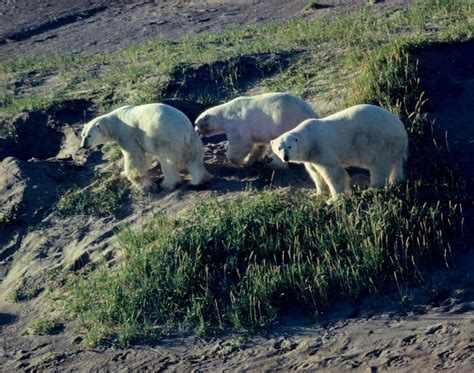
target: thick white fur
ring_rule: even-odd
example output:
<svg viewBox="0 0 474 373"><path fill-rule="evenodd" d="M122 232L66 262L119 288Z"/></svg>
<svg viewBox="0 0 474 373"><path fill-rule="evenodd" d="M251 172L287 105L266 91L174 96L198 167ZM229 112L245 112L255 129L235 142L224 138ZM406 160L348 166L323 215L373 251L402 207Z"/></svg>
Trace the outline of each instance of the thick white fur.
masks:
<svg viewBox="0 0 474 373"><path fill-rule="evenodd" d="M292 129L304 120L310 118L315 118L319 116L306 101L287 93L269 93L248 97L239 97L228 102L211 108L203 112L195 121L196 131L204 136L208 136L222 133L226 134L229 141L229 146L227 150L227 158L235 165L249 164L263 156L271 140ZM273 155L271 166L277 168L288 166Z"/></svg>
<svg viewBox="0 0 474 373"><path fill-rule="evenodd" d="M294 129L284 134L271 142L272 150L283 160L298 163L304 163L306 169L317 186L317 193L326 193L330 192L333 200L341 193L347 190L349 186L349 176L343 167L352 166L370 170L370 185L377 188L403 181L404 177L403 166L407 156L408 138L407 133L401 121L394 115L385 109L371 105L357 105L322 119L312 119L304 121Z"/></svg>
<svg viewBox="0 0 474 373"><path fill-rule="evenodd" d="M211 176L204 167L203 162L204 150L201 140L194 130L190 121L182 112L170 106L163 104L149 104L138 106L128 105L96 118L86 124L82 132L82 147L93 147L108 142L116 142L120 146L124 159L124 174L132 183L136 187L144 191L154 190L155 186L149 175L149 169L154 158L158 157L164 176L161 186L166 189L172 189L182 181L177 170L187 170L192 176L191 184L197 185L209 180Z"/></svg>

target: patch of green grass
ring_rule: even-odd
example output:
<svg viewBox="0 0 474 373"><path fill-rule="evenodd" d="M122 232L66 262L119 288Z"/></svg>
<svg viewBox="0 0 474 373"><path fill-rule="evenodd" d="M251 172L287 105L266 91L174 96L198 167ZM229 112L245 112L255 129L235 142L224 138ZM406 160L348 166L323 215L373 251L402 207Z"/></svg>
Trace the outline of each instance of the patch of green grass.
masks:
<svg viewBox="0 0 474 373"><path fill-rule="evenodd" d="M32 322L27 330L28 334L34 335L38 335L42 336L56 333L63 328L63 323L57 320L51 319L42 319Z"/></svg>
<svg viewBox="0 0 474 373"><path fill-rule="evenodd" d="M34 285L31 286L23 285L18 288L18 289L14 290L7 295L6 299L9 301L17 303L20 302L26 301L34 298L40 294L43 290L41 287Z"/></svg>
<svg viewBox="0 0 474 373"><path fill-rule="evenodd" d="M450 218L440 206L417 203L396 189L379 192L367 191L353 196L330 208L326 208L323 199L292 191L254 193L234 200L206 202L175 219L164 216L157 217L141 230L126 230L119 235L124 261L112 272L105 266L90 274L88 278L77 277L69 285L70 303L75 314L83 319L90 331L89 342L94 345L109 337L117 338L120 344L128 344L137 337L152 337L173 327L203 333L218 329L257 330L271 326L286 308L306 310L310 314L324 312L338 296L355 299L367 291L379 289L386 283L408 279L421 259L445 257L444 228Z"/></svg>
<svg viewBox="0 0 474 373"><path fill-rule="evenodd" d="M120 210L129 198L131 190L129 184L126 180L119 179L115 177L109 177L98 181L84 188L79 187L71 189L61 196L56 204L55 208L61 215L80 214L88 214L101 215L112 214ZM103 175L98 177L105 177Z"/></svg>
<svg viewBox="0 0 474 373"><path fill-rule="evenodd" d="M431 124L427 116L423 111L423 106L426 101L425 95L422 90L418 76L418 63L411 55L408 50L408 46L400 45L395 42L379 48L366 54L361 61L356 62L361 67L358 77L352 82L346 102L346 106L362 103L370 103L383 107L397 115L405 125L410 138L416 141L429 133Z"/></svg>

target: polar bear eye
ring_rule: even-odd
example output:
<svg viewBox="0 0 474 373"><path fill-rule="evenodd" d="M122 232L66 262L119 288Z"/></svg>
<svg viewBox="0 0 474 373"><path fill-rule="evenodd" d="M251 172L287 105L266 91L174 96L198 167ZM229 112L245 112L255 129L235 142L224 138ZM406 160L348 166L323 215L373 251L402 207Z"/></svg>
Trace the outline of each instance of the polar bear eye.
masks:
<svg viewBox="0 0 474 373"><path fill-rule="evenodd" d="M289 146L288 145L288 149L291 149L293 147Z"/></svg>

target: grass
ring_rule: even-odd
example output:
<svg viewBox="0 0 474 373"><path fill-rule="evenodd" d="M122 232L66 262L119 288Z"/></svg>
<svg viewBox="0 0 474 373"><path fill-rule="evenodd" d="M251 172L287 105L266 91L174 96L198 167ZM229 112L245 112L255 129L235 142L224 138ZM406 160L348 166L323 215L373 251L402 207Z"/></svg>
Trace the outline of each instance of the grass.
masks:
<svg viewBox="0 0 474 373"><path fill-rule="evenodd" d="M419 271L421 261L449 258L444 239L445 228L451 224L450 213L440 205L420 205L401 190L392 189L379 193L368 191L356 193L332 208L326 208L323 199L292 191L262 192L227 201L213 201L202 204L178 218L159 216L140 230L126 230L119 235L123 257L122 263L112 272L105 266L84 278L79 276L69 283L69 293L73 312L84 320L89 329L89 343L96 344L111 336L124 346L139 337L156 337L161 332L178 329L204 333L226 329L238 331L266 329L275 322L279 314L287 309L300 309L312 314L323 312L339 297L355 299L369 291L380 291L385 284L405 281Z"/></svg>
<svg viewBox="0 0 474 373"><path fill-rule="evenodd" d="M43 290L41 287L34 285L29 286L24 284L25 285L21 285L18 289L14 290L8 294L6 298L8 301L17 303L30 300L34 298L40 294Z"/></svg>
<svg viewBox="0 0 474 373"><path fill-rule="evenodd" d="M119 179L115 177L107 177L104 175L99 175L100 180L86 187L79 187L73 188L65 192L58 200L55 206L55 210L62 215L79 214L86 214L101 215L112 214L120 210L129 198L131 192L129 183L125 180Z"/></svg>
<svg viewBox="0 0 474 373"><path fill-rule="evenodd" d="M27 333L31 335L40 335L38 336L50 335L56 333L63 328L63 324L57 320L49 319L43 319L32 322L28 328Z"/></svg>

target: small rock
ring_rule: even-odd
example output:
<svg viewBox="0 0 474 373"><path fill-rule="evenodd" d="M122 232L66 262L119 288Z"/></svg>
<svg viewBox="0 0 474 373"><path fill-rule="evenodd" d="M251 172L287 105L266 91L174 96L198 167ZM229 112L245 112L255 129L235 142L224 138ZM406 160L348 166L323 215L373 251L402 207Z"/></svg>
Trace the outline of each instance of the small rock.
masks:
<svg viewBox="0 0 474 373"><path fill-rule="evenodd" d="M441 324L436 324L428 327L427 328L425 332L426 335L430 335L435 333L443 328L443 325Z"/></svg>

